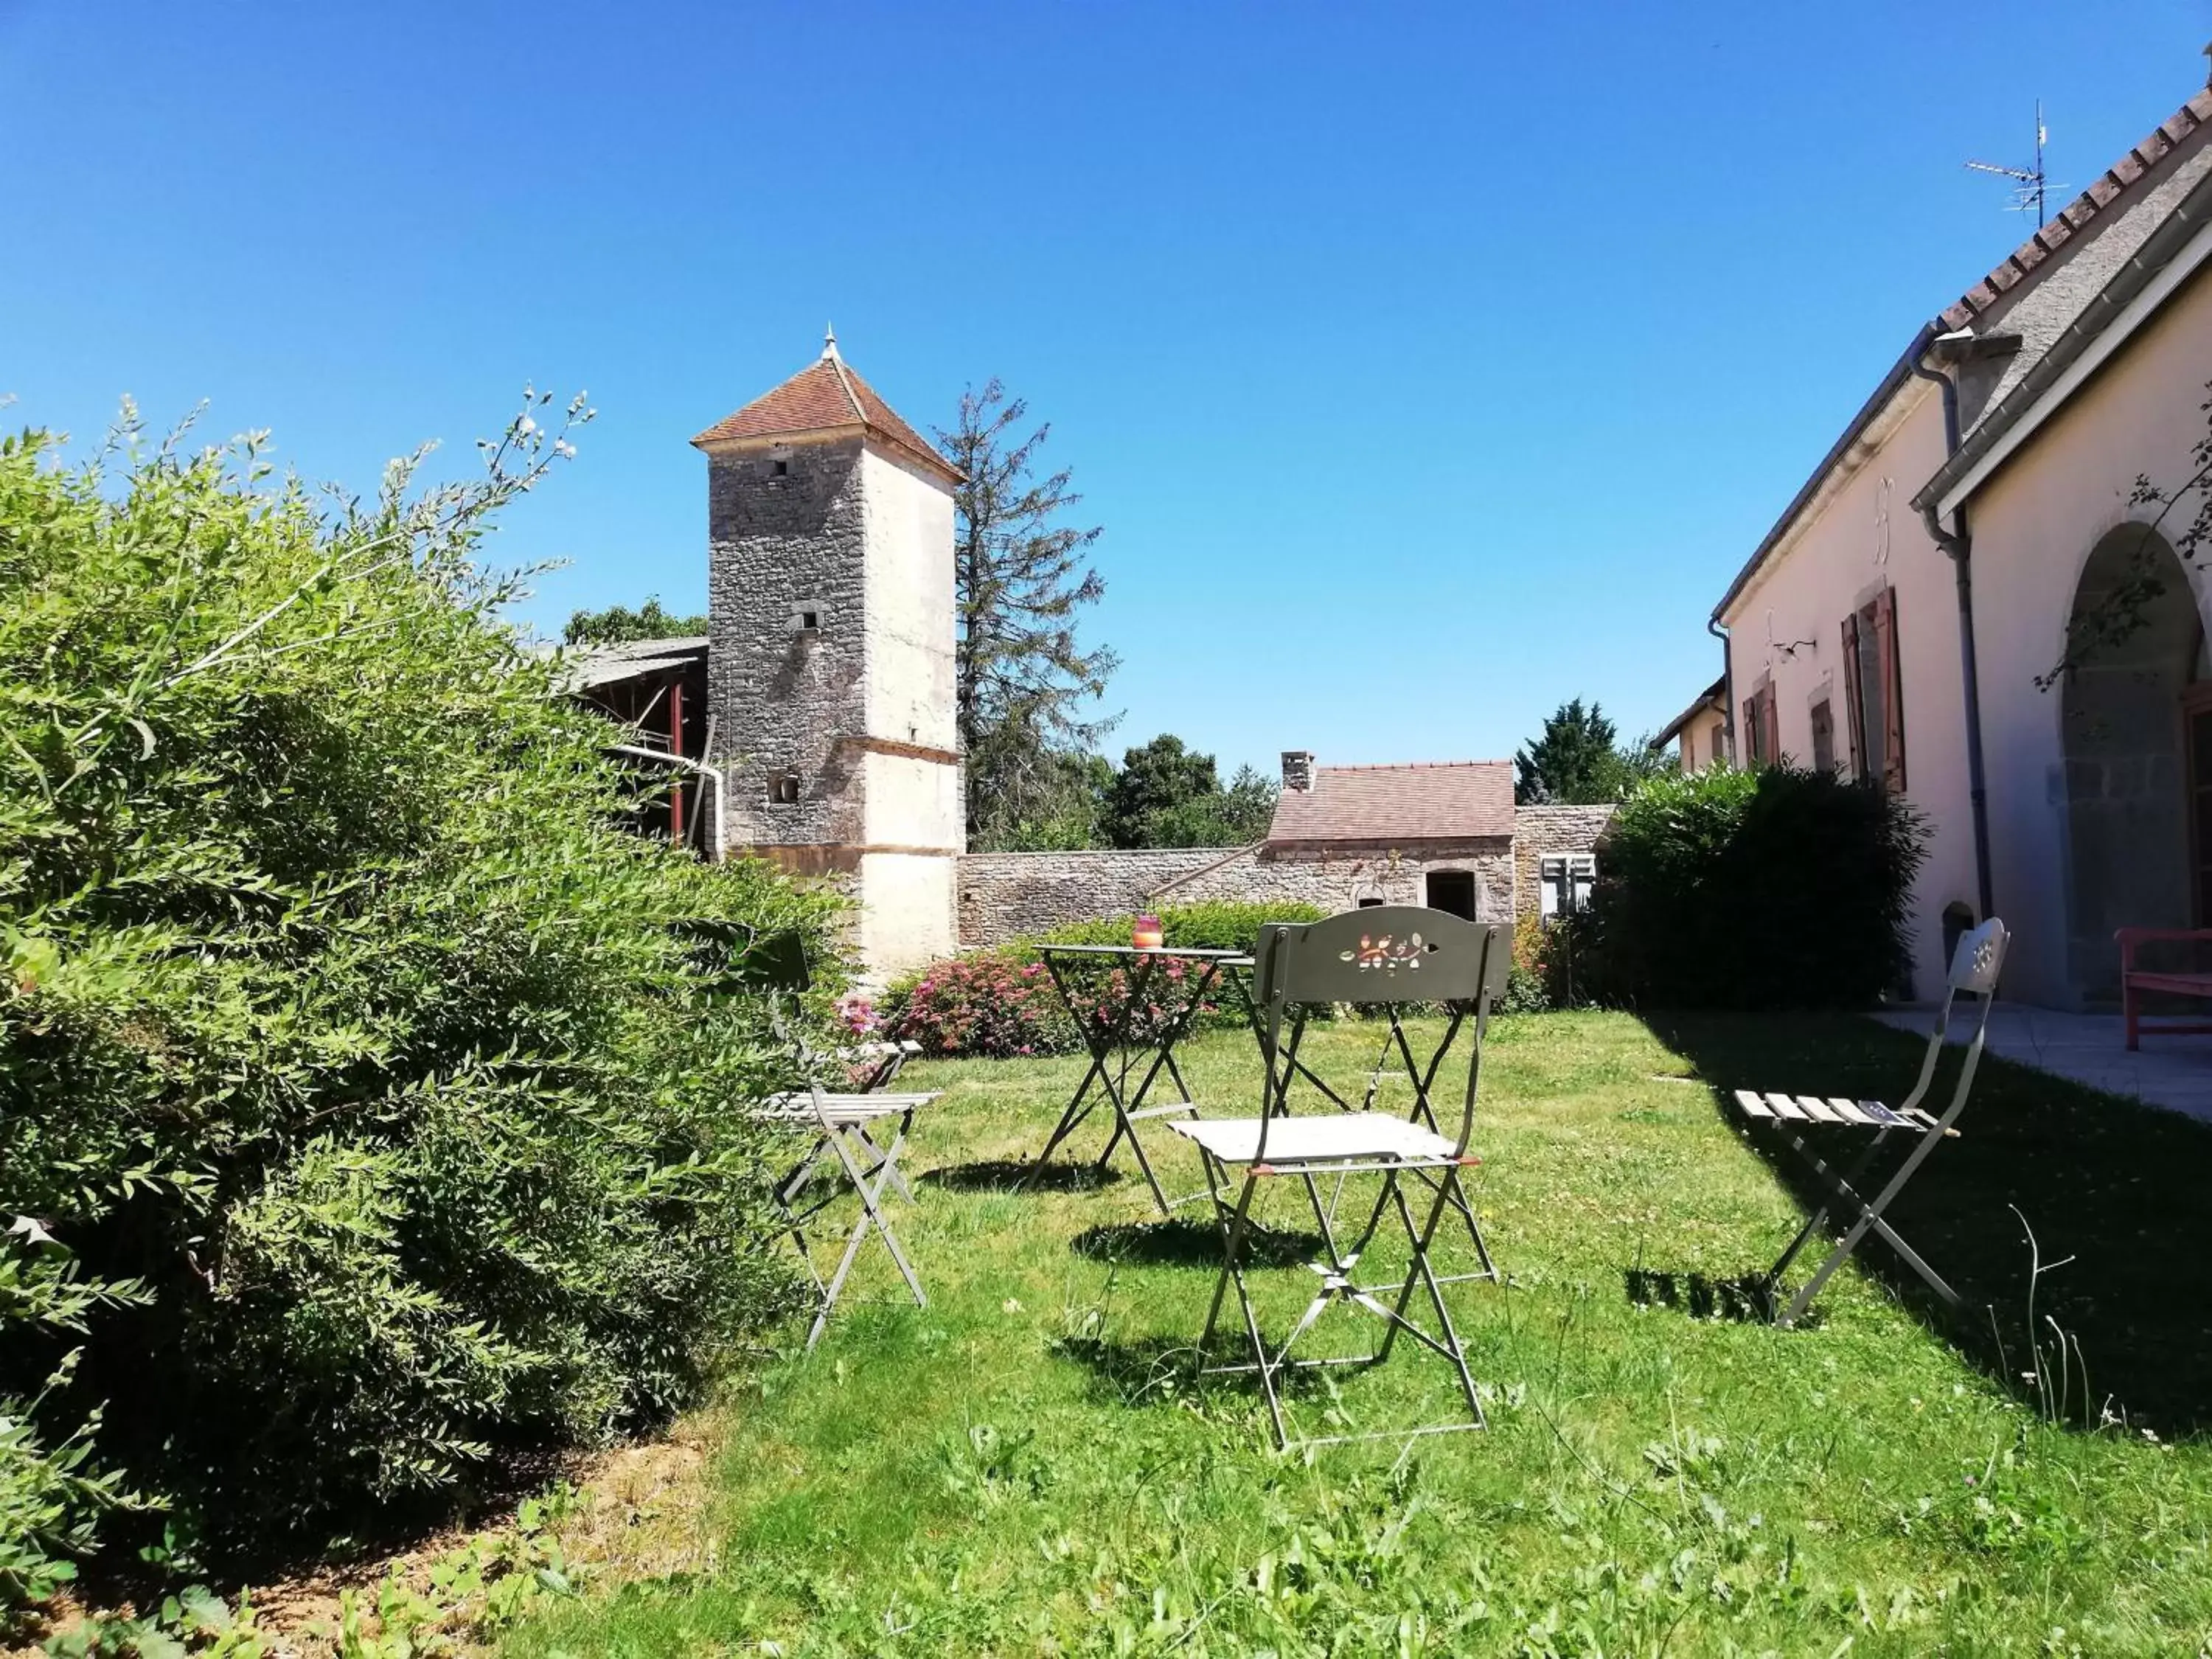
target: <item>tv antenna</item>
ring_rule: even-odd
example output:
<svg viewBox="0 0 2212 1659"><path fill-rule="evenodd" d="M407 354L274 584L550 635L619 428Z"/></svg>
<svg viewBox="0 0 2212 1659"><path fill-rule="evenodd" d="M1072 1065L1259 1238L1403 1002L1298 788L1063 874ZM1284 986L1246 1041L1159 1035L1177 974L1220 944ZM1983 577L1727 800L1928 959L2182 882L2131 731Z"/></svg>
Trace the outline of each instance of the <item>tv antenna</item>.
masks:
<svg viewBox="0 0 2212 1659"><path fill-rule="evenodd" d="M2039 229L2045 228L2048 184L2045 164L2045 149L2047 136L2039 99L2035 106L2034 158L2033 168L2023 168L1972 160L1965 163L1966 168L2011 179L2015 186L2008 210L2023 212L2033 210Z"/></svg>

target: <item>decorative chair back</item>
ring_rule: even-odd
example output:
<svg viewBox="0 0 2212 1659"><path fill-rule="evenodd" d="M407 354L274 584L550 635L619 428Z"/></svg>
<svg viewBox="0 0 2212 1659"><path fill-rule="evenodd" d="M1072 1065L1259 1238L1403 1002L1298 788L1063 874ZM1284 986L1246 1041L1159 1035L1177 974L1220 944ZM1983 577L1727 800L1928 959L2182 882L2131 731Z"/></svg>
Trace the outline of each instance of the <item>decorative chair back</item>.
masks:
<svg viewBox="0 0 2212 1659"><path fill-rule="evenodd" d="M1986 1030L2009 939L2009 933L2002 920L1992 918L1960 936L1946 977L1946 990L1915 1086L1899 1110L1918 1108L1933 1082L1959 993L1970 993L1980 1000L1975 1024L1950 1104L1940 1121L1947 1128L1963 1107L1984 1046Z"/></svg>
<svg viewBox="0 0 2212 1659"><path fill-rule="evenodd" d="M1291 1066L1282 1042L1285 1018L1291 1008L1339 1004L1366 1006L1442 1002L1451 1010L1451 1022L1425 1077L1413 1079L1424 1090L1469 1014L1475 1025L1456 1143L1462 1155L1471 1132L1482 1042L1491 1005L1503 994L1510 969L1510 930L1503 924L1471 922L1448 913L1419 907L1382 906L1346 912L1314 924L1267 924L1255 944L1254 983L1267 1074L1262 1119L1272 1120L1286 1098Z"/></svg>

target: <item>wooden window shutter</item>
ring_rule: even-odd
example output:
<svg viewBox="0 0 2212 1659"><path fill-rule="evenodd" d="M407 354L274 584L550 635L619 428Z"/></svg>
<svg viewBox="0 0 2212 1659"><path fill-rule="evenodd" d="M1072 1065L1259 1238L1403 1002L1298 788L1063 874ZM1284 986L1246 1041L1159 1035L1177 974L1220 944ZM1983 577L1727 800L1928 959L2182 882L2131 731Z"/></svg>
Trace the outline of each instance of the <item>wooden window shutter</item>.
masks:
<svg viewBox="0 0 2212 1659"><path fill-rule="evenodd" d="M1762 696L1764 706L1765 753L1770 762L1779 763L1782 757L1778 726L1778 706L1774 686L1771 684L1763 689Z"/></svg>
<svg viewBox="0 0 2212 1659"><path fill-rule="evenodd" d="M1763 757L1759 750L1764 739L1764 729L1759 719L1760 702L1758 694L1742 703L1742 727L1744 745L1750 763L1756 765Z"/></svg>
<svg viewBox="0 0 2212 1659"><path fill-rule="evenodd" d="M1883 714L1885 721L1884 787L1900 793L1905 789L1905 760L1900 664L1899 654L1893 588L1885 587L1877 597L1875 610L1877 656L1883 693Z"/></svg>
<svg viewBox="0 0 2212 1659"><path fill-rule="evenodd" d="M1860 667L1860 641L1857 613L1846 615L1842 624L1844 681L1845 693L1847 728L1852 776L1862 779L1866 775L1868 752Z"/></svg>

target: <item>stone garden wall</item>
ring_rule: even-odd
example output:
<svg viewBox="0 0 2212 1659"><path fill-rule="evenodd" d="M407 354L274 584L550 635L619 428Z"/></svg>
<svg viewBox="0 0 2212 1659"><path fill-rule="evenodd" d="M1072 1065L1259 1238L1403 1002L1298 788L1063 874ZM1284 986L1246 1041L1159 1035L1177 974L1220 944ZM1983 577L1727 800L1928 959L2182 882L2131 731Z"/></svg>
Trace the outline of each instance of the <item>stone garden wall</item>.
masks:
<svg viewBox="0 0 2212 1659"><path fill-rule="evenodd" d="M1308 903L1334 913L1374 896L1395 905L1425 902L1425 876L1431 870L1466 871L1474 875L1480 915L1505 921L1515 915L1516 894L1510 843L1502 837L1424 848L1417 858L1382 848L1214 848L969 854L960 860L960 942L964 948L985 946L1073 921L1123 914L1153 905L1220 901Z"/></svg>
<svg viewBox="0 0 2212 1659"><path fill-rule="evenodd" d="M1515 860L1518 915L1534 915L1538 913L1541 859L1547 855L1593 853L1615 809L1611 805L1524 805L1516 809Z"/></svg>

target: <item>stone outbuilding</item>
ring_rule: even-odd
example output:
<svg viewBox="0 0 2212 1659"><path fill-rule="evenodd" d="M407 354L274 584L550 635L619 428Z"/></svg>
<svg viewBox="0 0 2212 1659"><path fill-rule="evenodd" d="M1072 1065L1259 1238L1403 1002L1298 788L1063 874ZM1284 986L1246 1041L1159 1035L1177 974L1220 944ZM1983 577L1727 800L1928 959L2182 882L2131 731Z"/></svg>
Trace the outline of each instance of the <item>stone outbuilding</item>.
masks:
<svg viewBox="0 0 2212 1659"><path fill-rule="evenodd" d="M1482 761L1318 767L1308 750L1283 754L1283 787L1267 840L1239 848L969 854L960 862L960 935L963 946L985 946L1079 920L1210 900L1311 904L1328 912L1382 903L1425 905L1484 921L1552 917L1586 904L1609 806L1516 806L1510 762Z"/></svg>

